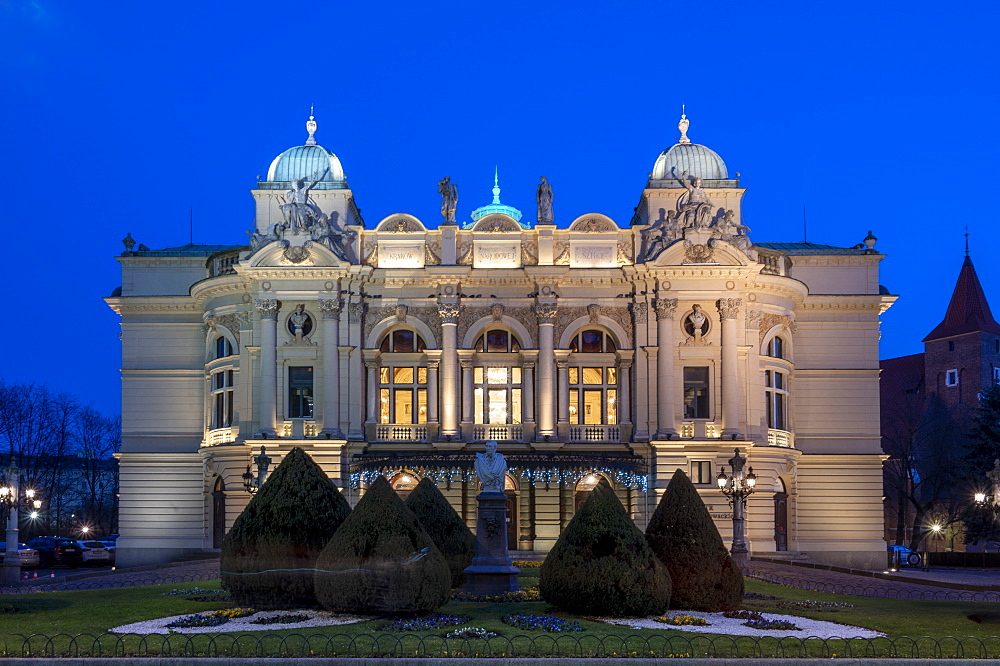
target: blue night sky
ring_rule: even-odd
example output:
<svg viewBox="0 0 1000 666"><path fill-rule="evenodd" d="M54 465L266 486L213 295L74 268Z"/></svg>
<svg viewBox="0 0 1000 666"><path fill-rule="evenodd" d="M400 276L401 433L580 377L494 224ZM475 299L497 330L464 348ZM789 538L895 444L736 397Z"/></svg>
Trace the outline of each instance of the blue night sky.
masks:
<svg viewBox="0 0 1000 666"><path fill-rule="evenodd" d="M997 3L818 3L394 2L87 3L76 0L0 0L0 152L6 172L7 263L3 380L46 382L110 413L120 410L118 318L100 299L121 283L117 255L126 232L153 249L188 243L189 207L194 209L194 242L239 244L252 224L251 187L276 154L305 140L304 120L315 103L319 143L339 154L369 227L390 213L409 211L433 227L440 218L436 182L447 174L460 186L459 217L490 201L494 165L499 166L503 200L534 219L534 189L541 174L552 182L557 225L599 211L627 225L657 155L676 141L680 105L686 103L692 140L715 149L748 189L743 211L756 241L801 241L805 204L810 242L854 246L872 229L885 258L881 282L901 297L883 318L882 358L922 351L921 339L941 319L962 261L965 224L969 226L973 260L993 305L1000 309L1000 267L988 257L995 230L998 169Z"/></svg>

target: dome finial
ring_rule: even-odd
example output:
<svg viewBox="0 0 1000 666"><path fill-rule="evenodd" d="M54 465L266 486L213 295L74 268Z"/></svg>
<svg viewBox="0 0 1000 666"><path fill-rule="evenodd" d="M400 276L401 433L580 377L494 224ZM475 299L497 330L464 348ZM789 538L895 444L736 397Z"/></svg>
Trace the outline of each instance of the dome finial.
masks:
<svg viewBox="0 0 1000 666"><path fill-rule="evenodd" d="M500 204L500 192L501 190L498 184L498 168L499 167L495 166L495 175L493 191L493 204Z"/></svg>
<svg viewBox="0 0 1000 666"><path fill-rule="evenodd" d="M309 146L318 145L314 137L317 127L314 117L314 105L311 105L309 119L306 124L308 135L305 145Z"/></svg>
<svg viewBox="0 0 1000 666"><path fill-rule="evenodd" d="M683 144L690 144L691 142L686 133L690 123L689 122L686 117L684 104L682 104L682 111L681 118L678 124L678 128L681 134L678 143Z"/></svg>

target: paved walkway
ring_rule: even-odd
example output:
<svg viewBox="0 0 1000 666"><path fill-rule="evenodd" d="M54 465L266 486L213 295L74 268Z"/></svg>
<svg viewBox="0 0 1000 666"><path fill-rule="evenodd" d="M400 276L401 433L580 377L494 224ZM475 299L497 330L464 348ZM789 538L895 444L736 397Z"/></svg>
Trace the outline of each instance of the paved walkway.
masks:
<svg viewBox="0 0 1000 666"><path fill-rule="evenodd" d="M161 584L174 584L210 580L219 578L219 559L214 559L200 560L119 570L105 570L74 574L55 579L42 578L20 582L15 586L0 587L1 594L19 594L48 591L61 591L114 588Z"/></svg>
<svg viewBox="0 0 1000 666"><path fill-rule="evenodd" d="M872 597L1000 602L1000 592L994 591L957 589L941 586L957 584L944 579L951 577L957 578L966 574L978 574L982 572L956 572L949 570L934 570L922 573L923 579L918 576L921 572L913 572L914 576L898 577L894 574L893 578L906 578L906 580L893 580L875 577L876 572L848 573L823 569L815 569L786 564L753 560L750 566L750 575L754 578L805 589ZM982 584L993 585L980 579Z"/></svg>

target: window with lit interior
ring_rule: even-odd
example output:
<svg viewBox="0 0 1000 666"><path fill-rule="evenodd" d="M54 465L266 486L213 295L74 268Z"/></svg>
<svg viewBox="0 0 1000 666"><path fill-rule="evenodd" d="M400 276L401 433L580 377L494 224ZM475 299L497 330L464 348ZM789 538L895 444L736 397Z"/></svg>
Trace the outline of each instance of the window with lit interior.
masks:
<svg viewBox="0 0 1000 666"><path fill-rule="evenodd" d="M426 367L404 366L384 366L379 368L379 423L416 424L427 424L427 402L428 396Z"/></svg>
<svg viewBox="0 0 1000 666"><path fill-rule="evenodd" d="M474 407L474 422L480 424L520 424L522 420L522 369L518 367L492 366L488 365L482 366L473 367Z"/></svg>
<svg viewBox="0 0 1000 666"><path fill-rule="evenodd" d="M618 381L616 368L612 367L567 367L569 398L569 424L597 425L604 424L618 424Z"/></svg>

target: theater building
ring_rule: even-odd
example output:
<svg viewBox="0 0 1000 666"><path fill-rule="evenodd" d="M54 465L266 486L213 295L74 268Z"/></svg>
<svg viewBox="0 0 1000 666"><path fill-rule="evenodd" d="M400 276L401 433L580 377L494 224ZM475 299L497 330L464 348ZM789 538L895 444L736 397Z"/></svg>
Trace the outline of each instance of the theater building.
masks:
<svg viewBox="0 0 1000 666"><path fill-rule="evenodd" d="M242 477L264 446L273 466L295 445L310 453L354 504L375 475L385 475L402 495L430 476L470 525L475 526L474 454L495 439L508 461L509 545L520 551L548 551L599 477L608 478L641 529L674 471L682 468L696 484L726 540L731 532L731 510L715 481L738 446L759 480L748 505L748 534L753 554L804 553L816 561L857 566L884 565L879 399L879 316L894 300L878 282L880 255L871 234L852 248L794 242L755 242L741 217L742 187L716 152L687 138L684 118L679 141L657 157L631 220L591 212L555 220L548 183L539 184L537 214L527 216L495 199L459 221L449 179L441 181L442 219L431 225L407 213L393 213L376 222L362 220L338 157L315 142L316 123L310 118L306 143L281 152L252 192L257 214L249 245L188 245L151 251L128 236L121 256L122 286L106 301L121 317L123 404L119 563L127 567L218 548L225 532L250 498Z"/></svg>

